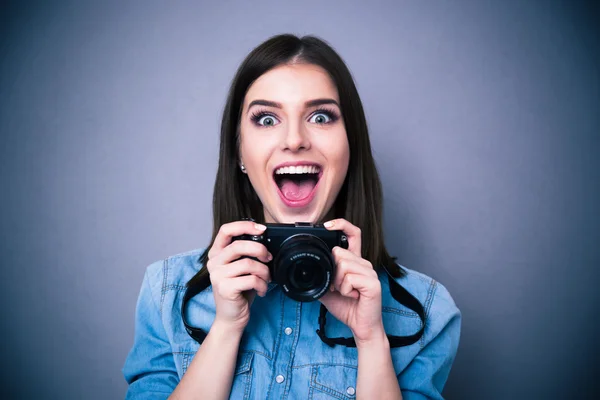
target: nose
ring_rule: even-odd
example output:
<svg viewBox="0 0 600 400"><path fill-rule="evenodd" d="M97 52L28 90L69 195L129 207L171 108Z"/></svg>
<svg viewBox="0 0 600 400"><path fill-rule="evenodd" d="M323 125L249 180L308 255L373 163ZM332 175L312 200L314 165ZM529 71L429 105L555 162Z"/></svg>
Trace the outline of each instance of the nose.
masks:
<svg viewBox="0 0 600 400"><path fill-rule="evenodd" d="M310 147L310 143L309 134L306 130L301 121L290 121L282 141L282 150L289 150L293 152L296 152L300 150L308 150Z"/></svg>

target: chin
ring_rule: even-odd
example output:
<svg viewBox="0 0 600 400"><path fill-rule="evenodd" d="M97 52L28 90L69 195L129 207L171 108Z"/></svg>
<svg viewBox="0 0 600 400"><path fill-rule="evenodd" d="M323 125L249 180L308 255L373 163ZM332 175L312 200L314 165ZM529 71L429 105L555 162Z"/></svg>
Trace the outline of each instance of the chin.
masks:
<svg viewBox="0 0 600 400"><path fill-rule="evenodd" d="M321 216L324 215L321 209L323 207L318 207L318 210L306 210L281 209L286 208L285 206L277 205L279 207L275 207L276 211L269 214L273 219L275 223L288 223L303 222L316 223L320 222Z"/></svg>

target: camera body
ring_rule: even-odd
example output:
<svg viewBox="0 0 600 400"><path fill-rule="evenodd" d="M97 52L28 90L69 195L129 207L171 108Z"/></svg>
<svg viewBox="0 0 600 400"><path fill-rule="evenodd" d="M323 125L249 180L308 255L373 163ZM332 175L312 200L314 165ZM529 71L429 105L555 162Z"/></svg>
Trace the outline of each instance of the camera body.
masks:
<svg viewBox="0 0 600 400"><path fill-rule="evenodd" d="M262 243L273 256L273 260L267 264L273 281L281 286L287 296L297 301L306 302L317 300L327 292L335 275L335 264L331 250L336 246L348 249L348 237L340 230L327 230L323 225L299 222L294 224L281 224L277 223L265 224L267 228L262 235L243 235L234 237L233 240L249 240Z"/></svg>

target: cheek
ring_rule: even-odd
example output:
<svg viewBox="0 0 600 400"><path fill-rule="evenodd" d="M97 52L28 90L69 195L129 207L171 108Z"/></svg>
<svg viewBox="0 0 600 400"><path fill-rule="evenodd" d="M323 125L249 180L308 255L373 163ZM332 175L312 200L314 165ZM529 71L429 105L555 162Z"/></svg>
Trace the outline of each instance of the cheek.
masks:
<svg viewBox="0 0 600 400"><path fill-rule="evenodd" d="M268 181L269 176L265 172L267 168L267 164L272 154L273 147L268 138L259 138L253 137L252 133L244 135L242 132L240 140L240 155L246 167L248 176L253 184L254 185L263 182Z"/></svg>
<svg viewBox="0 0 600 400"><path fill-rule="evenodd" d="M241 146L241 156L246 167L249 175L259 178L259 174L262 175L261 173L266 167L268 159L268 154L264 150L259 148L255 146L250 145L248 146Z"/></svg>
<svg viewBox="0 0 600 400"><path fill-rule="evenodd" d="M242 125L240 135L240 141L239 145L240 155L246 165L248 166L258 164L263 157L261 153L265 152L265 147L258 144L262 142L256 138L251 128Z"/></svg>
<svg viewBox="0 0 600 400"><path fill-rule="evenodd" d="M350 155L349 146L347 138L345 131L335 137L327 146L328 152L328 158L331 164L331 167L335 168L339 173L345 173L348 167Z"/></svg>

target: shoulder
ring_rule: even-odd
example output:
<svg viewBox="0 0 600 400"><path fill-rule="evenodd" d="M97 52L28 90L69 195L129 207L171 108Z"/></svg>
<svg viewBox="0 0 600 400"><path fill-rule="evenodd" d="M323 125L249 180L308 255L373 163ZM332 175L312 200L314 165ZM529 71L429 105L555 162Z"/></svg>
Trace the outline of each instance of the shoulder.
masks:
<svg viewBox="0 0 600 400"><path fill-rule="evenodd" d="M420 345L423 346L444 330L447 325L452 322L456 325L460 326L461 313L450 293L444 285L431 277L424 274L401 265L399 265L405 273L402 277L393 279L415 297L422 305L425 311L426 323L424 335L420 341ZM401 304L392 297L390 289L390 284L383 271L381 278L382 290L382 301L383 311L402 314L405 316L410 317L420 326L421 322L419 316L413 311Z"/></svg>
<svg viewBox="0 0 600 400"><path fill-rule="evenodd" d="M151 371L165 372L169 369L176 370L181 379L186 363L193 350L197 350L197 346L187 333L183 324L180 311L182 294L185 290L186 284L200 269L199 258L204 249L197 249L174 255L154 262L147 266L145 272L136 307L135 332L134 345L127 359L123 372L130 383Z"/></svg>
<svg viewBox="0 0 600 400"><path fill-rule="evenodd" d="M451 295L444 285L432 278L420 272L413 270L401 265L398 266L405 272L404 276L394 279L397 283L401 285L420 301L428 315L433 311L458 309ZM391 297L388 279L381 279L383 292ZM385 276L385 272L381 275Z"/></svg>
<svg viewBox="0 0 600 400"><path fill-rule="evenodd" d="M405 277L397 279L398 282L406 282L407 286L413 289L422 296L426 293L426 303L424 305L427 315L432 316L433 312L448 311L458 311L458 308L447 288L440 282L424 274L402 266L401 267L406 273Z"/></svg>
<svg viewBox="0 0 600 400"><path fill-rule="evenodd" d="M201 268L199 258L205 249L199 248L167 257L161 260L155 261L146 268L145 277L153 293L160 295L171 289L179 290L185 289L186 284Z"/></svg>

